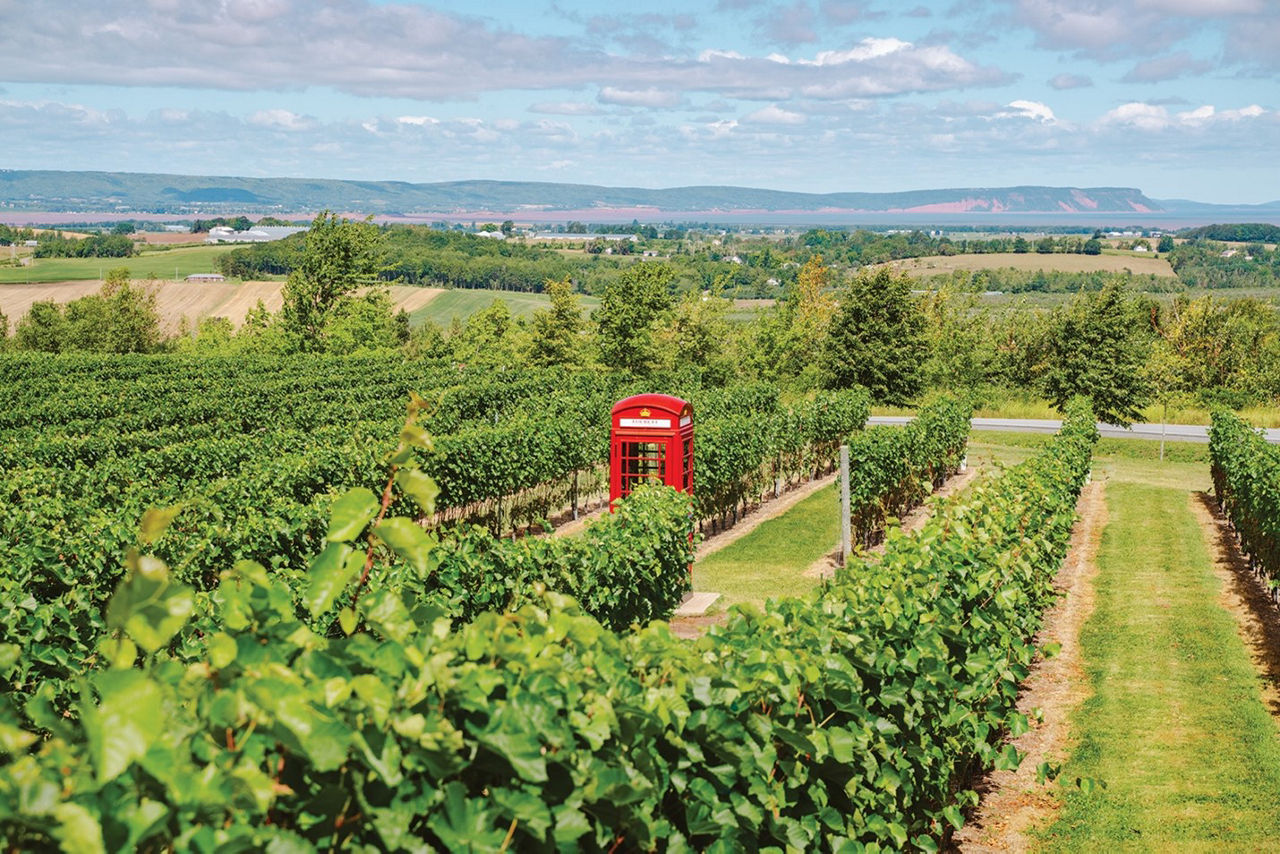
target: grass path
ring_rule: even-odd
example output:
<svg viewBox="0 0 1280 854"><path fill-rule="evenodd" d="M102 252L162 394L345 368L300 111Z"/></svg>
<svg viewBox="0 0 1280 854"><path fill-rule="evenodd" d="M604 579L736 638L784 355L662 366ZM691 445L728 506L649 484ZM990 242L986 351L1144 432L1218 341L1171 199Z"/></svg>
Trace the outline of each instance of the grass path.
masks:
<svg viewBox="0 0 1280 854"><path fill-rule="evenodd" d="M817 579L804 577L804 571L830 550L831 543L840 539L839 515L834 488L823 488L798 503L781 515L763 522L752 532L694 563L693 589L722 593L717 608L742 603L762 604L767 598L801 595L817 584Z"/></svg>
<svg viewBox="0 0 1280 854"><path fill-rule="evenodd" d="M1136 479L1113 481L1107 491L1110 518L1099 554L1095 612L1081 635L1087 676L1093 694L1071 721L1077 746L1063 771L1063 780L1085 777L1106 782L1106 789L1085 790L1067 785L1060 819L1044 833L1045 850L1066 851L1161 850L1274 850L1280 813L1280 729L1263 705L1258 677L1233 619L1220 603L1222 593L1201 528L1191 509L1187 487L1142 484Z"/></svg>

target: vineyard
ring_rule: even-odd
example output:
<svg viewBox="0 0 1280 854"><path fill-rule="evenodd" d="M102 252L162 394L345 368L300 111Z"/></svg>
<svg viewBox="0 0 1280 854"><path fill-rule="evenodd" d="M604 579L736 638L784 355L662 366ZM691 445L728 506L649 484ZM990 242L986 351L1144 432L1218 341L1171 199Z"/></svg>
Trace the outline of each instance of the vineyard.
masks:
<svg viewBox="0 0 1280 854"><path fill-rule="evenodd" d="M889 537L883 556L854 565L811 596L730 613L725 626L695 642L676 639L663 623L687 589L696 527L719 528L763 497L830 468L840 442L849 442L859 476L852 485L855 529L866 543L960 464L968 429L968 409L941 399L908 427L861 430L869 405L862 391L825 393L784 404L775 386L703 387L695 374L663 379L698 412L695 501L667 488L643 488L577 537L507 536L546 527L545 516L588 501L602 487L609 405L642 385L628 376L532 370L505 378L393 357L236 360L81 356L5 358L0 450L4 471L0 742L5 752L0 830L15 849L60 845L69 850L259 847L691 848L819 845L935 849L961 821L975 769L1018 761L1002 738L1027 726L1012 704L1035 651L1031 640L1063 552L1095 435L1088 410L1074 411L1059 437L1038 455L939 507L923 531Z"/></svg>
<svg viewBox="0 0 1280 854"><path fill-rule="evenodd" d="M1238 535L1241 546L1249 561L1249 568L1265 580L1273 601L1280 602L1280 449L1268 444L1259 433L1234 414L1220 409L1214 413L1210 436L1211 468L1215 496Z"/></svg>

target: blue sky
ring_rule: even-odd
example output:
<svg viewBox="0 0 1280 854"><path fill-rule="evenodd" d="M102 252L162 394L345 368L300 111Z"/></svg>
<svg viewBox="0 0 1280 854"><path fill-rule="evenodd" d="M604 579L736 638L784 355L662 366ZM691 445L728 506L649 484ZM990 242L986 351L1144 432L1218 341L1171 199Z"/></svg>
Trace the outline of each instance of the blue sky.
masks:
<svg viewBox="0 0 1280 854"><path fill-rule="evenodd" d="M474 179L557 181L651 187L728 184L821 192L1035 184L1138 187L1154 197L1253 203L1280 199L1280 4L1277 0L905 0L630 0L490 0L486 2L375 0L123 0L0 2L0 169L67 169L430 181Z"/></svg>

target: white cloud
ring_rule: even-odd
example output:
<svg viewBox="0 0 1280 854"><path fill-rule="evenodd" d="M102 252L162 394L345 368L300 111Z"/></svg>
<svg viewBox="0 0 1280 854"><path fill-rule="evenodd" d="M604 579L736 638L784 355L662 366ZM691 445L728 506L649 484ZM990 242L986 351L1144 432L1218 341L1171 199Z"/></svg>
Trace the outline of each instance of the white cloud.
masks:
<svg viewBox="0 0 1280 854"><path fill-rule="evenodd" d="M1093 81L1089 76L1066 73L1060 73L1049 80L1049 85L1056 90L1066 90L1080 88L1084 88L1093 86Z"/></svg>
<svg viewBox="0 0 1280 854"><path fill-rule="evenodd" d="M1011 116L1027 118L1044 123L1052 123L1056 121L1055 114L1051 108L1040 102L1025 100L1015 100L1006 105L1014 112L996 114L1005 117Z"/></svg>
<svg viewBox="0 0 1280 854"><path fill-rule="evenodd" d="M403 1L345 0L319 5L301 0L247 0L181 4L166 11L127 0L96 0L92 5L66 0L47 0L31 15L11 1L0 6L14 8L0 29L0 49L9 82L138 86L158 85L241 91L283 91L327 87L358 96L458 101L489 91L591 89L607 92L605 102L670 108L691 92L774 101L804 92L808 97L837 99L935 91L1009 82L1012 77L997 68L981 66L940 45L916 45L894 38L865 39L844 49L819 51L813 58L748 56L733 50L705 50L695 55L611 52L597 40L521 35L485 19L458 15Z"/></svg>
<svg viewBox="0 0 1280 854"><path fill-rule="evenodd" d="M422 126L439 124L439 120L430 116L420 115L416 116L408 115L404 115L396 118L397 122L404 125Z"/></svg>
<svg viewBox="0 0 1280 854"><path fill-rule="evenodd" d="M682 102L682 94L678 90L650 87L643 89L628 89L611 86L601 88L597 98L601 103L637 107L665 108L674 107Z"/></svg>
<svg viewBox="0 0 1280 854"><path fill-rule="evenodd" d="M1257 119L1271 114L1256 104L1237 109L1218 110L1212 105L1203 105L1195 109L1171 115L1164 106L1141 102L1131 102L1110 110L1098 120L1099 127L1126 126L1145 131L1161 131L1172 128L1201 128L1212 125L1219 126L1224 123L1238 123L1246 119Z"/></svg>
<svg viewBox="0 0 1280 854"><path fill-rule="evenodd" d="M743 117L742 121L746 123L795 126L804 124L807 118L802 114L786 110L774 104L755 111Z"/></svg>
<svg viewBox="0 0 1280 854"><path fill-rule="evenodd" d="M285 109L269 109L255 112L248 119L249 123L258 126L290 131L310 130L315 124L314 120Z"/></svg>
<svg viewBox="0 0 1280 854"><path fill-rule="evenodd" d="M576 116L587 116L600 115L603 111L595 105L590 103L569 101L561 101L559 102L541 102L533 104L528 108L530 112L555 115Z"/></svg>

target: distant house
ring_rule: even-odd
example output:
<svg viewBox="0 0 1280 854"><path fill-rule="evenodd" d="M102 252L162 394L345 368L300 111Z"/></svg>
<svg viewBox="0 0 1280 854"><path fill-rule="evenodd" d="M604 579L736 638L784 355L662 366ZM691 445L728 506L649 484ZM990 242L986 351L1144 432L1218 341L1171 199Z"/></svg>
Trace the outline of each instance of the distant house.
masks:
<svg viewBox="0 0 1280 854"><path fill-rule="evenodd" d="M33 248L38 246L38 240L27 240L23 243L24 247Z"/></svg>
<svg viewBox="0 0 1280 854"><path fill-rule="evenodd" d="M1229 258L1234 256L1238 254L1238 250L1234 249L1227 249L1220 252L1220 257L1225 258Z"/></svg>
<svg viewBox="0 0 1280 854"><path fill-rule="evenodd" d="M185 281L192 282L208 283L215 282L221 282L225 281L225 277L221 274L215 273L196 273L185 276Z"/></svg>
<svg viewBox="0 0 1280 854"><path fill-rule="evenodd" d="M483 237L501 240L506 240L508 236L500 231L477 231L472 234L477 237Z"/></svg>
<svg viewBox="0 0 1280 854"><path fill-rule="evenodd" d="M1133 247L1133 252L1142 252L1144 253L1150 251L1148 246L1144 244L1138 244Z"/></svg>

